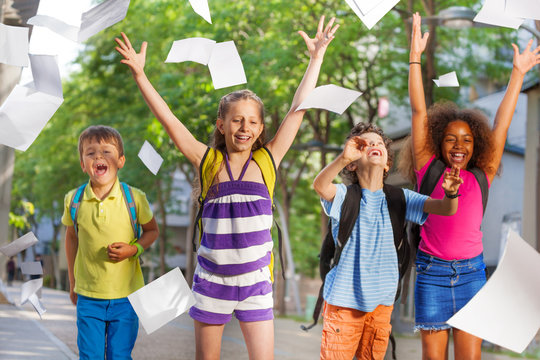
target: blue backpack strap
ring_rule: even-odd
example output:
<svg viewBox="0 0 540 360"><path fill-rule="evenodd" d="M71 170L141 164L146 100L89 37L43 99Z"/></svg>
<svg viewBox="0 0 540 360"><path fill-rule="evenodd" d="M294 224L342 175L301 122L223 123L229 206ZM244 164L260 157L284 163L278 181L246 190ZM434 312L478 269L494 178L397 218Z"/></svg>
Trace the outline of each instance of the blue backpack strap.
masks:
<svg viewBox="0 0 540 360"><path fill-rule="evenodd" d="M78 232L77 217L79 209L80 202L86 186L87 184L85 183L78 188L75 193L71 200L70 205L70 215L73 222L75 234L78 236Z"/></svg>
<svg viewBox="0 0 540 360"><path fill-rule="evenodd" d="M136 205L134 201L133 193L131 187L124 182L120 182L122 193L129 213L130 217L131 224L137 241L141 235L141 231L140 226L137 220Z"/></svg>

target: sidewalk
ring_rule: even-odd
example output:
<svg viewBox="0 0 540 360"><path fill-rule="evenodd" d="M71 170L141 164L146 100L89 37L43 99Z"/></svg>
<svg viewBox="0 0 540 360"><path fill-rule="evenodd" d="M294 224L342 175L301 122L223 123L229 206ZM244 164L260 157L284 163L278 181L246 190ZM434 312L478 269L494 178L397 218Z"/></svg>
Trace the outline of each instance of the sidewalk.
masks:
<svg viewBox="0 0 540 360"><path fill-rule="evenodd" d="M76 339L77 335L75 306L72 305L66 292L43 288L42 295L42 302L47 311L41 320L29 302L21 307L0 303L0 360L39 359L55 360L66 359L77 359ZM195 359L194 333L192 320L188 315L184 314L148 336L141 325L133 354L133 359L184 360ZM293 320L276 318L275 323L275 360L307 360L319 358L320 340L322 329L320 324L308 332L300 331L300 323ZM234 320L225 327L220 358L226 360L249 360L238 321ZM421 346L419 337L403 337L397 336L397 359L402 360L416 360L421 358ZM20 293L20 283L14 283L13 287L7 288L7 297L18 305ZM515 359L508 356L488 353L482 353L482 360L508 360ZM451 350L449 359L454 359ZM392 358L387 354L387 359Z"/></svg>

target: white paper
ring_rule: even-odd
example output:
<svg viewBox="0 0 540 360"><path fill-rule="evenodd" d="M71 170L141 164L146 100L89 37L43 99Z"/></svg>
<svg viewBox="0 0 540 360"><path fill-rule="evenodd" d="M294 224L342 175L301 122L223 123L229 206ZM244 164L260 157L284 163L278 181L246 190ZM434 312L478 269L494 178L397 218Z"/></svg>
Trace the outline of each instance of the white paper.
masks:
<svg viewBox="0 0 540 360"><path fill-rule="evenodd" d="M364 15L365 15L378 6L383 0L354 0L355 3L358 8L362 13Z"/></svg>
<svg viewBox="0 0 540 360"><path fill-rule="evenodd" d="M59 98L63 98L62 84L56 56L46 55L30 55L31 66L35 89L40 92Z"/></svg>
<svg viewBox="0 0 540 360"><path fill-rule="evenodd" d="M47 311L46 310L36 294L33 294L29 296L28 300L33 306L37 313L39 314L41 320L43 314Z"/></svg>
<svg viewBox="0 0 540 360"><path fill-rule="evenodd" d="M505 0L486 0L482 8L473 20L473 21L487 24L511 28L516 29L522 24L524 20L520 18L512 16L505 12ZM516 1L514 0L507 0L510 1Z"/></svg>
<svg viewBox="0 0 540 360"><path fill-rule="evenodd" d="M28 29L27 27L14 26L10 26L0 23L0 63L2 63L14 66L28 66L29 62L28 55L29 46Z"/></svg>
<svg viewBox="0 0 540 360"><path fill-rule="evenodd" d="M207 0L189 0L190 3L194 11L209 23L211 24L212 23L211 19L210 12Z"/></svg>
<svg viewBox="0 0 540 360"><path fill-rule="evenodd" d="M21 272L26 275L42 275L43 273L41 262L37 261L35 262L23 262L21 265Z"/></svg>
<svg viewBox="0 0 540 360"><path fill-rule="evenodd" d="M189 308L196 303L192 293L178 266L164 275L128 296L129 301L137 314L147 334L150 334L189 309Z"/></svg>
<svg viewBox="0 0 540 360"><path fill-rule="evenodd" d="M190 38L174 41L172 45L166 60L164 61L167 63L174 63L188 61L193 61L205 65L207 65L210 59L211 55L216 43L216 41L210 39L194 37L195 38Z"/></svg>
<svg viewBox="0 0 540 360"><path fill-rule="evenodd" d="M336 113L341 114L363 93L357 91L348 89L331 84L329 85L325 85L315 88L299 106L296 111L311 108L316 108L328 110Z"/></svg>
<svg viewBox="0 0 540 360"><path fill-rule="evenodd" d="M455 71L451 72L440 76L439 79L433 79L433 80L438 87L459 87L459 84L457 76Z"/></svg>
<svg viewBox="0 0 540 360"><path fill-rule="evenodd" d="M215 89L219 89L246 83L247 82L246 77L241 59L236 47L233 41L226 41L228 42L216 43L212 52L208 65L213 83Z"/></svg>
<svg viewBox="0 0 540 360"><path fill-rule="evenodd" d="M9 257L13 256L20 252L37 243L39 241L32 232L30 232L10 243L0 247L0 252ZM4 132L2 131L0 134ZM1 124L1 119L0 122Z"/></svg>
<svg viewBox="0 0 540 360"><path fill-rule="evenodd" d="M540 2L537 0L506 0L505 9L505 13L513 17L540 20Z"/></svg>
<svg viewBox="0 0 540 360"><path fill-rule="evenodd" d="M516 232L510 230L504 254L496 270L482 289L458 312L448 320L448 324L493 343L519 353L523 352L536 334L540 326L540 282L537 277L540 272L540 254L520 237Z"/></svg>
<svg viewBox="0 0 540 360"><path fill-rule="evenodd" d="M163 159L157 151L153 148L151 144L145 141L138 154L138 156L143 162L148 169L155 175L156 175L163 161Z"/></svg>
<svg viewBox="0 0 540 360"><path fill-rule="evenodd" d="M20 304L23 305L28 301L30 296L34 294L37 296L37 292L42 288L43 284L43 278L37 278L39 279L34 279L26 282L22 284L21 289L21 295Z"/></svg>
<svg viewBox="0 0 540 360"><path fill-rule="evenodd" d="M54 17L47 15L37 15L30 18L26 23L36 26L45 27L58 34L68 39L76 42L78 38L79 27L70 25L63 21Z"/></svg>
<svg viewBox="0 0 540 360"><path fill-rule="evenodd" d="M89 11L83 13L81 17L81 28L78 37L78 41L82 42L101 31L119 22L125 18L129 7L130 0L107 0L89 10Z"/></svg>
<svg viewBox="0 0 540 360"><path fill-rule="evenodd" d="M345 0L346 2L356 14L369 30L400 1L398 0L384 0L378 3L376 7L375 7L364 15L354 0Z"/></svg>

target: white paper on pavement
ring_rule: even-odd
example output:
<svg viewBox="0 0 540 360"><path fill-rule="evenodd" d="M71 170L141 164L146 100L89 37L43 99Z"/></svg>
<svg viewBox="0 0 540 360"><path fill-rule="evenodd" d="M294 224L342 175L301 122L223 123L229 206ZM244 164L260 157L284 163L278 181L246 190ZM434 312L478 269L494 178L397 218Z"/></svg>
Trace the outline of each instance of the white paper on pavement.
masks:
<svg viewBox="0 0 540 360"><path fill-rule="evenodd" d="M163 161L163 159L157 151L153 148L151 144L145 141L138 154L138 156L149 170L155 175L156 175Z"/></svg>
<svg viewBox="0 0 540 360"><path fill-rule="evenodd" d="M37 243L38 240L33 233L34 232L30 232L12 242L7 244L0 247L0 251L4 254L9 257L13 256L20 252Z"/></svg>
<svg viewBox="0 0 540 360"><path fill-rule="evenodd" d="M14 26L10 26L0 23L0 62L8 65L24 67L29 65L28 51L29 49L29 29L26 27Z"/></svg>
<svg viewBox="0 0 540 360"><path fill-rule="evenodd" d="M540 282L537 277L540 272L540 254L520 237L516 232L510 230L504 254L496 270L481 290L458 312L448 320L448 324L462 330L493 343L519 353L523 352L534 337L540 327Z"/></svg>
<svg viewBox="0 0 540 360"><path fill-rule="evenodd" d="M192 292L178 267L177 267L128 296L129 301L137 314L147 334L150 334L189 309L195 302Z"/></svg>
<svg viewBox="0 0 540 360"><path fill-rule="evenodd" d="M241 59L233 40L228 42L216 43L212 52L208 65L213 83L215 89L219 89L246 83L247 82L246 77Z"/></svg>
<svg viewBox="0 0 540 360"><path fill-rule="evenodd" d="M190 38L174 41L169 52L165 63L174 63L188 61L193 61L205 65L207 65L209 61L216 43L216 41L205 38L193 37L195 38Z"/></svg>
<svg viewBox="0 0 540 360"><path fill-rule="evenodd" d="M459 87L459 84L456 72L454 71L451 72L440 76L439 79L433 79L433 80L438 87Z"/></svg>
<svg viewBox="0 0 540 360"><path fill-rule="evenodd" d="M29 298L32 294L36 294L37 296L37 292L42 288L43 284L43 278L37 278L39 279L34 279L26 282L22 284L21 289L21 293L20 304L23 305L29 300Z"/></svg>
<svg viewBox="0 0 540 360"><path fill-rule="evenodd" d="M540 2L537 0L506 0L505 9L505 13L513 17L523 18L540 20Z"/></svg>
<svg viewBox="0 0 540 360"><path fill-rule="evenodd" d="M356 14L368 29L370 29L400 1L398 0L384 0L379 2L376 7L375 7L365 14L364 15L355 1L356 0L345 0L346 2Z"/></svg>
<svg viewBox="0 0 540 360"><path fill-rule="evenodd" d="M523 23L524 19L512 16L505 12L505 0L486 0L482 8L473 20L473 21L492 25L511 28L516 29ZM513 0L507 0L510 1L515 1Z"/></svg>
<svg viewBox="0 0 540 360"><path fill-rule="evenodd" d="M313 90L299 106L296 111L311 108L316 108L328 110L337 113L341 115L362 93L357 91L348 89L331 84L317 87Z"/></svg>
<svg viewBox="0 0 540 360"><path fill-rule="evenodd" d="M28 299L28 300L33 306L37 313L39 314L41 320L43 314L47 311L46 310L38 297L35 293L31 295L30 295Z"/></svg>
<svg viewBox="0 0 540 360"><path fill-rule="evenodd" d="M208 0L189 0L190 4L195 12L199 15L209 23L211 24L212 23L208 4Z"/></svg>
<svg viewBox="0 0 540 360"><path fill-rule="evenodd" d="M21 272L26 275L42 275L43 273L41 262L37 261L35 262L23 262L21 265Z"/></svg>
<svg viewBox="0 0 540 360"><path fill-rule="evenodd" d="M80 31L78 37L78 42L83 42L92 36L105 29L123 20L127 14L130 2L130 0L107 0L87 11L82 14Z"/></svg>

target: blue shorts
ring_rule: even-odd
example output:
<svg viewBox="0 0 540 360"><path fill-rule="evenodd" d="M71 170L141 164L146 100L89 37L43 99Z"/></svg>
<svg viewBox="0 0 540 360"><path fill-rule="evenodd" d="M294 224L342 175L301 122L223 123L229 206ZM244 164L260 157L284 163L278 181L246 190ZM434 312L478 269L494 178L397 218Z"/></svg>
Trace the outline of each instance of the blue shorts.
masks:
<svg viewBox="0 0 540 360"><path fill-rule="evenodd" d="M78 295L77 306L77 327L78 331L77 342L80 359L132 359L131 355L138 333L139 320L127 297L118 299L97 299Z"/></svg>
<svg viewBox="0 0 540 360"><path fill-rule="evenodd" d="M470 259L448 261L432 256L421 251L417 251L416 268L417 275L415 289L415 330L442 330L452 328L446 322L468 302L482 287L486 281L485 265L482 254Z"/></svg>

